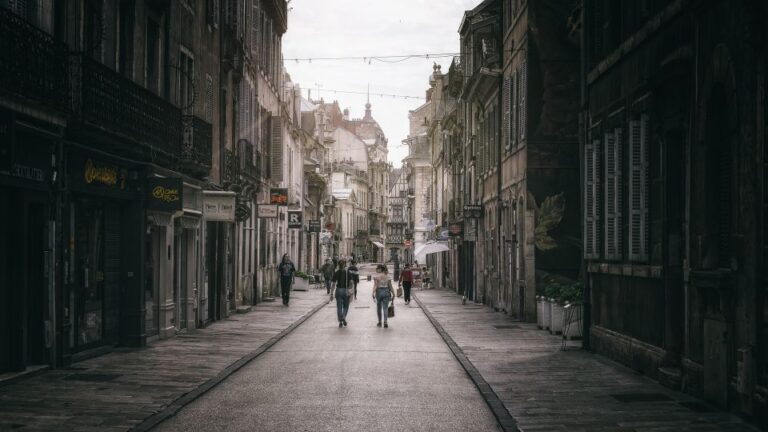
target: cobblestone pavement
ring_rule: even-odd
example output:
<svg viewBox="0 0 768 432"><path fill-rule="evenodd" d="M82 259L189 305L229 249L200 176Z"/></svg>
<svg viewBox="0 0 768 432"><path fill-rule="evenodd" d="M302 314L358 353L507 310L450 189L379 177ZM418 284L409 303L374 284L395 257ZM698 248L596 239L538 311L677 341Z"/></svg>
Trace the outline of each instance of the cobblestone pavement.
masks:
<svg viewBox="0 0 768 432"><path fill-rule="evenodd" d="M206 328L180 334L173 338L155 342L142 349L124 349L74 364L70 368L46 371L10 384L0 387L0 431L123 431L134 427L218 375L227 373L237 361L252 354L293 324L328 300L324 288L305 291L294 291L291 296L290 306L286 308L279 301L259 304L246 314L237 314Z"/></svg>
<svg viewBox="0 0 768 432"><path fill-rule="evenodd" d="M636 374L631 370L597 355L580 350L560 351L561 338L537 329L535 324L517 323L485 306L473 304L461 305L461 297L444 290L419 290L414 294L421 306L431 314L455 342L499 397L522 431L661 432L758 431L734 415L716 410L688 395L670 390L647 378ZM574 340L568 344L574 348L581 345Z"/></svg>

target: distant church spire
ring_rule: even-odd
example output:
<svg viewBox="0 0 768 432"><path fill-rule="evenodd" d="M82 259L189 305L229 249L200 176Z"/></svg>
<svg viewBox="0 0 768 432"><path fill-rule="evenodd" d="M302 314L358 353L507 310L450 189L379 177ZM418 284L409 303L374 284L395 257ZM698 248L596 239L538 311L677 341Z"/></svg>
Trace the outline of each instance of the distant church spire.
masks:
<svg viewBox="0 0 768 432"><path fill-rule="evenodd" d="M364 120L373 120L371 113L370 94L370 84L368 84L367 93L367 101L365 105L365 115Z"/></svg>

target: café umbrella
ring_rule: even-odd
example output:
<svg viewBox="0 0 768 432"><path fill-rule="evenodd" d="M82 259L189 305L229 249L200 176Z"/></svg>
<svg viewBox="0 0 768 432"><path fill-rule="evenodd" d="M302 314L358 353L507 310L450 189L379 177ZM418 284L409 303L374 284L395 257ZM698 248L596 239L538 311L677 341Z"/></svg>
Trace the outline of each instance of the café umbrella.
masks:
<svg viewBox="0 0 768 432"><path fill-rule="evenodd" d="M429 254L442 252L449 251L450 247L447 242L438 241L436 242L431 242L418 246L414 252L414 255L417 260L420 259L423 261L424 257Z"/></svg>

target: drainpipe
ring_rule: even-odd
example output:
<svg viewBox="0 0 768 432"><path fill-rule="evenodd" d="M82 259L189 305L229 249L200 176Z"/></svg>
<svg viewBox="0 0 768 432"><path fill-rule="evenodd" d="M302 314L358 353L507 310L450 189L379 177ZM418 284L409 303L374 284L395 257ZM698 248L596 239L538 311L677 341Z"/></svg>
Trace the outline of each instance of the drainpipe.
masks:
<svg viewBox="0 0 768 432"><path fill-rule="evenodd" d="M579 145L579 174L580 190L583 195L586 186L584 182L585 166L585 160L584 145L587 139L588 105L586 86L587 74L587 30L588 26L586 20L588 15L586 12L591 5L591 0L583 0L581 12L580 57L580 96L581 106L579 120L579 134L581 138ZM592 277L587 273L586 260L582 259L581 271L583 288L584 286L582 299L583 307L583 313L582 346L584 350L590 350L591 310L591 297ZM585 213L585 206L584 199L580 199L581 213L581 232L585 233L585 221L583 216Z"/></svg>

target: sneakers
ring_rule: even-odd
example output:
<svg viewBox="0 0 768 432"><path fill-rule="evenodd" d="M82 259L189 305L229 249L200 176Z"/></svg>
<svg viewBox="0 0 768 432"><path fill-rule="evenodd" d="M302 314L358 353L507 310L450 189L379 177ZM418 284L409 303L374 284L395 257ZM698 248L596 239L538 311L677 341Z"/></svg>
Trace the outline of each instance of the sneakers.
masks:
<svg viewBox="0 0 768 432"><path fill-rule="evenodd" d="M377 327L381 327L382 325L381 321L380 323L379 321L377 324Z"/></svg>
<svg viewBox="0 0 768 432"><path fill-rule="evenodd" d="M384 322L383 326L385 327L383 328L388 328L388 326L387 322Z"/></svg>

